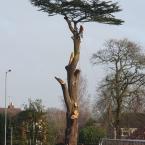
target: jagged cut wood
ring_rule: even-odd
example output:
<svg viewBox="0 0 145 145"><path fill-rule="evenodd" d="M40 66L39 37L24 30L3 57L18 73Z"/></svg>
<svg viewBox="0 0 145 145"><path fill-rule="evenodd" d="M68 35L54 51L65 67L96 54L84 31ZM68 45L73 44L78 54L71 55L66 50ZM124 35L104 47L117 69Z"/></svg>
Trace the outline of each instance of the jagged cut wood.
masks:
<svg viewBox="0 0 145 145"><path fill-rule="evenodd" d="M70 57L69 64L70 65L71 64L74 57L74 53L72 52Z"/></svg>
<svg viewBox="0 0 145 145"><path fill-rule="evenodd" d="M78 110L74 110L73 115L72 114L71 119L77 119L79 115L79 114Z"/></svg>
<svg viewBox="0 0 145 145"><path fill-rule="evenodd" d="M57 77L54 78L61 84L65 84L65 82L61 79Z"/></svg>
<svg viewBox="0 0 145 145"><path fill-rule="evenodd" d="M78 107L78 105L76 101L74 104L75 107Z"/></svg>

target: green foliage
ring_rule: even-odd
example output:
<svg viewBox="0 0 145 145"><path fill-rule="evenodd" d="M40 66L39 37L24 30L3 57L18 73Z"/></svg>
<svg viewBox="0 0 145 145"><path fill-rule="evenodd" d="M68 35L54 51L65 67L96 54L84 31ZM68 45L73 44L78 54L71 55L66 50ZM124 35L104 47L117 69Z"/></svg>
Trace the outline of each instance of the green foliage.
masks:
<svg viewBox="0 0 145 145"><path fill-rule="evenodd" d="M81 143L85 145L92 144L98 144L101 139L101 138L105 137L105 130L99 127L92 126L88 126L80 130L79 139L79 143Z"/></svg>
<svg viewBox="0 0 145 145"><path fill-rule="evenodd" d="M4 122L5 124L4 118L4 114L0 114L0 144L4 144Z"/></svg>
<svg viewBox="0 0 145 145"><path fill-rule="evenodd" d="M49 16L52 16L58 14L62 15L68 18L72 22L78 23L79 22L96 22L108 24L113 24L118 25L123 23L123 21L119 19L116 19L113 13L121 11L121 10L118 5L118 3L114 3L111 1L105 2L107 1L95 0L70 0L72 1L64 0L30 0L33 5L39 7L41 11L46 12L47 12Z"/></svg>
<svg viewBox="0 0 145 145"><path fill-rule="evenodd" d="M92 118L90 118L86 123L85 125L86 127L88 126L92 126L97 122Z"/></svg>
<svg viewBox="0 0 145 145"><path fill-rule="evenodd" d="M30 143L31 141L31 145L35 145L37 141L43 144L44 145L46 145L48 140L48 123L46 117L46 115L44 111L44 107L42 105L42 101L40 100L34 100L36 101L29 100L29 104L27 105L25 105L25 110L18 114L16 121L17 126L16 127L17 133L18 131L19 144L26 144L28 142Z"/></svg>
<svg viewBox="0 0 145 145"><path fill-rule="evenodd" d="M62 110L52 109L52 108L46 111L43 106L41 100L28 100L28 104L24 106L24 110L15 116L11 117L7 117L7 143L8 145L10 144L11 134L11 126L13 129L13 145L36 145L36 139L37 141L37 145L43 144L44 145L54 145L57 143L63 142L64 141L65 121L65 112L61 111ZM3 112L1 115L0 113L0 145L4 145L4 120L5 116Z"/></svg>

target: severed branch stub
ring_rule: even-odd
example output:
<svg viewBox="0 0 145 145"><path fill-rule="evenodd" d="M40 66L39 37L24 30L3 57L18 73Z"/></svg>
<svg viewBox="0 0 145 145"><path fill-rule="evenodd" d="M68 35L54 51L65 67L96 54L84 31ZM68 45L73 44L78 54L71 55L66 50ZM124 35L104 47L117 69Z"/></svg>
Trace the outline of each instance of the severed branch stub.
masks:
<svg viewBox="0 0 145 145"><path fill-rule="evenodd" d="M61 84L65 84L65 82L61 79L57 77L54 78Z"/></svg>
<svg viewBox="0 0 145 145"><path fill-rule="evenodd" d="M68 89L65 82L61 79L57 77L54 78L60 83L60 84L62 88L64 98L67 110L70 112L71 112L72 107L71 102L70 95L69 97Z"/></svg>

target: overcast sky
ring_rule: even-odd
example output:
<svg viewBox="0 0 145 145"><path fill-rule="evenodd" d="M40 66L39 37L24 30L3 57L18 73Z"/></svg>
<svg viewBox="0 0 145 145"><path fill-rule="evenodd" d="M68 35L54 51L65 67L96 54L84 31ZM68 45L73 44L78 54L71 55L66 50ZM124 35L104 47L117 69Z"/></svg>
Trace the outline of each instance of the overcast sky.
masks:
<svg viewBox="0 0 145 145"><path fill-rule="evenodd" d="M22 104L26 103L28 98L33 98L31 99L39 98L43 100L43 104L48 107L61 107L61 100L62 92L60 86L53 77L56 76L66 79L65 66L68 62L69 56L73 47L71 38L71 34L68 29L67 25L62 16L49 17L44 13L36 10L38 8L32 6L29 0L0 0L0 106L4 106L4 85L5 73L8 69L12 69L8 76L7 94L11 99L15 106L22 106ZM78 66L82 71L83 75L85 75L88 81L89 92L94 98L96 85L101 79L106 70L98 67L94 67L91 65L89 60L92 54L98 50L103 45L104 41L113 38L121 39L122 38L128 38L129 40L136 41L142 45L145 49L145 20L144 16L145 12L145 0L120 0L119 3L123 11L115 15L119 18L122 18L126 22L121 26L113 26L95 23L91 23L83 24L85 31L81 46L81 60Z"/></svg>

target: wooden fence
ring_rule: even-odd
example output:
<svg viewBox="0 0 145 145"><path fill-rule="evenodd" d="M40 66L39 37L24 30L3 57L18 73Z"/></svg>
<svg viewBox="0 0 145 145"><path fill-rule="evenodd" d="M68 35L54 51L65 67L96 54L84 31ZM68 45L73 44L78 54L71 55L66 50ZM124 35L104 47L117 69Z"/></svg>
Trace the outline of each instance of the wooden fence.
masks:
<svg viewBox="0 0 145 145"><path fill-rule="evenodd" d="M145 140L137 140L123 139L102 139L102 140L99 145L145 145Z"/></svg>

